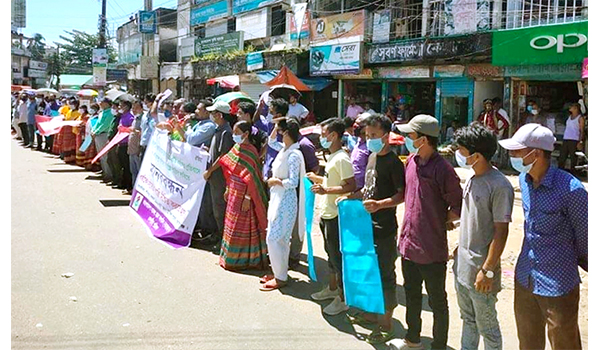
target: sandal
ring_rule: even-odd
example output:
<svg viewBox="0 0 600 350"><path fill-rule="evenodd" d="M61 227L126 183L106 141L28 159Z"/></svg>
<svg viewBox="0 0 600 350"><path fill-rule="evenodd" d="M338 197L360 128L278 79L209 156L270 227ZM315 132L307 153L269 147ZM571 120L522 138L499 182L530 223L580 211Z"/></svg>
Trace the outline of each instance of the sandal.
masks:
<svg viewBox="0 0 600 350"><path fill-rule="evenodd" d="M273 278L273 279L262 285L259 289L261 291L267 291L265 292L276 290L286 286L288 282L279 281Z"/></svg>
<svg viewBox="0 0 600 350"><path fill-rule="evenodd" d="M366 342L370 344L381 344L386 342L394 338L393 330L387 331L383 330L381 327L377 327L379 328L375 330L366 338Z"/></svg>
<svg viewBox="0 0 600 350"><path fill-rule="evenodd" d="M371 321L366 318L360 314L354 315L354 316L347 314L347 319L350 324L367 325L372 325L376 323L376 322Z"/></svg>
<svg viewBox="0 0 600 350"><path fill-rule="evenodd" d="M269 281L273 279L274 279L274 275L270 274L267 274L263 276L259 279L259 283L264 284Z"/></svg>

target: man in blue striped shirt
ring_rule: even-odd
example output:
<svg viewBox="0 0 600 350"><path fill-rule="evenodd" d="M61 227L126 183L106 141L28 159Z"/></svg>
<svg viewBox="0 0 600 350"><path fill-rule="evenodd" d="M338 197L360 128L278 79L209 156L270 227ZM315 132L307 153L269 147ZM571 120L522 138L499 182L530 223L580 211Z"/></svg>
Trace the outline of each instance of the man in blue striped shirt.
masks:
<svg viewBox="0 0 600 350"><path fill-rule="evenodd" d="M588 194L581 182L570 174L551 165L551 154L554 148L555 139L549 128L533 123L522 126L511 139L499 140L500 145L509 151L513 168L521 173L519 178L525 219L524 226L525 233L523 247L516 266L515 300L514 309L520 346L520 349L545 349L545 327L548 326L548 337L553 349L582 349L578 325L579 285L581 281L579 275L578 266L587 271L588 259Z"/></svg>

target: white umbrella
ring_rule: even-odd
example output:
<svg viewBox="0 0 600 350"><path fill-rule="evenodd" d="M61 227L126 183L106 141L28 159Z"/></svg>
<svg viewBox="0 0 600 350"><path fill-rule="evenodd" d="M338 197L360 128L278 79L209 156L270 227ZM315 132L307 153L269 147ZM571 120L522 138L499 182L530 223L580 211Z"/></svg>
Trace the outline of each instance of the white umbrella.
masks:
<svg viewBox="0 0 600 350"><path fill-rule="evenodd" d="M36 92L37 94L41 94L45 96L48 96L52 94L57 97L61 94L56 90L51 88L39 88L41 89L37 89Z"/></svg>
<svg viewBox="0 0 600 350"><path fill-rule="evenodd" d="M124 95L127 93L116 89L111 89L106 92L105 96L109 98L110 100L114 101L123 95Z"/></svg>

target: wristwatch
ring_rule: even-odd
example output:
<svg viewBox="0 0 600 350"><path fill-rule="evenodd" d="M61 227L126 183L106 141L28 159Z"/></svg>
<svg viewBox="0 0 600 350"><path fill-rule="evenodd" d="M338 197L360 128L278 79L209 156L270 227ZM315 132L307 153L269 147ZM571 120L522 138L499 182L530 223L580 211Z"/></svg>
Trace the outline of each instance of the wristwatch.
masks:
<svg viewBox="0 0 600 350"><path fill-rule="evenodd" d="M484 274L485 277L489 279L495 278L494 277L495 275L493 271L485 270L483 267L481 270Z"/></svg>

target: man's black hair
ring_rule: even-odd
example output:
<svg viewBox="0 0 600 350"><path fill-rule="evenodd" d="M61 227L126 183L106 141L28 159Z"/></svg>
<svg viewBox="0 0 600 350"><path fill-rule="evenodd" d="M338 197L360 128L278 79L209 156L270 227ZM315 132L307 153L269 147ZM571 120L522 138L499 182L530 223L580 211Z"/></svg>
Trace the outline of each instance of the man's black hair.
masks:
<svg viewBox="0 0 600 350"><path fill-rule="evenodd" d="M346 129L352 127L354 124L354 120L350 117L344 117L343 120Z"/></svg>
<svg viewBox="0 0 600 350"><path fill-rule="evenodd" d="M370 115L366 120L366 125L369 126L374 126L378 127L384 131L386 133L387 133L391 132L392 124L389 118L381 114Z"/></svg>
<svg viewBox="0 0 600 350"><path fill-rule="evenodd" d="M150 93L146 95L144 99L145 101L154 102L156 98L156 95Z"/></svg>
<svg viewBox="0 0 600 350"><path fill-rule="evenodd" d="M122 104L126 106L130 111L132 107L132 103L130 101L126 100L122 101Z"/></svg>
<svg viewBox="0 0 600 350"><path fill-rule="evenodd" d="M287 101L282 98L277 98L271 101L271 105L273 108L276 114L281 114L282 116L286 116L288 112L289 108L289 105Z"/></svg>
<svg viewBox="0 0 600 350"><path fill-rule="evenodd" d="M455 143L459 146L466 148L470 154L478 153L482 154L487 161L490 161L494 155L497 149L497 140L495 135L488 129L479 123L477 122L473 122L468 126L459 128L454 134Z"/></svg>
<svg viewBox="0 0 600 350"><path fill-rule="evenodd" d="M247 114L249 114L251 117L254 116L254 115L256 111L256 107L253 103L244 101L245 102L240 102L238 105L238 109L242 111L242 113Z"/></svg>
<svg viewBox="0 0 600 350"><path fill-rule="evenodd" d="M298 142L298 141L300 137L300 130L299 132L300 126L298 120L294 117L289 117L279 121L277 125L281 132L287 132L290 137L294 142Z"/></svg>
<svg viewBox="0 0 600 350"><path fill-rule="evenodd" d="M321 123L322 128L323 127L327 127L329 133L334 132L338 134L339 140L343 137L346 128L344 123L342 119L340 118L331 118Z"/></svg>
<svg viewBox="0 0 600 350"><path fill-rule="evenodd" d="M196 105L190 101L183 106L183 111L187 113L194 113L194 112L196 109Z"/></svg>

